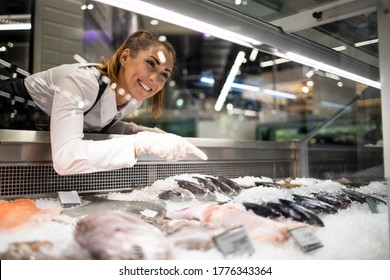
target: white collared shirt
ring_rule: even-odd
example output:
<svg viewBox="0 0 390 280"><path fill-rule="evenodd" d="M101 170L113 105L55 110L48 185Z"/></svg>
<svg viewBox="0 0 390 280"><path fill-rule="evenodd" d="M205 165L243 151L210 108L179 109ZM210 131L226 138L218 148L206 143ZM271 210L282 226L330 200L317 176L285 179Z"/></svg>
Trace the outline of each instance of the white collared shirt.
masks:
<svg viewBox="0 0 390 280"><path fill-rule="evenodd" d="M41 110L51 116L50 125L50 131L53 165L54 169L61 175L104 171L133 166L136 162L134 150L134 134L101 141L83 140L84 132L100 131L116 117L117 121L113 127L114 132L123 130L126 123L119 121L138 108L143 103L132 99L125 107L118 110L114 91L108 85L100 99L88 114L84 118L84 113L95 103L99 89L98 82L93 70L88 66L97 64L66 64L25 77L25 85L32 98Z"/></svg>

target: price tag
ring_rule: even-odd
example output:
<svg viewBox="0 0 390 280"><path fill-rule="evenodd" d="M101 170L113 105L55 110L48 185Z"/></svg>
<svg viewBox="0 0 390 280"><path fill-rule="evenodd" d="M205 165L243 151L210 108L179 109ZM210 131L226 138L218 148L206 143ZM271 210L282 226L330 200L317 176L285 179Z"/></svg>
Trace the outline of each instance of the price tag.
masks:
<svg viewBox="0 0 390 280"><path fill-rule="evenodd" d="M313 234L311 229L308 227L302 227L288 231L291 234L298 244L303 252L308 252L314 250L318 248L323 247L323 245L317 237Z"/></svg>
<svg viewBox="0 0 390 280"><path fill-rule="evenodd" d="M379 213L379 210L377 204L374 199L373 199L370 197L366 197L365 199L368 204L370 208L372 213Z"/></svg>
<svg viewBox="0 0 390 280"><path fill-rule="evenodd" d="M145 216L151 218L153 218L159 213L156 211L148 209L144 209L143 211L140 211L141 214Z"/></svg>
<svg viewBox="0 0 390 280"><path fill-rule="evenodd" d="M239 227L224 232L214 237L213 238L214 243L219 251L226 255L232 254L237 255L241 255L246 254L250 255L254 253L254 249L244 228Z"/></svg>
<svg viewBox="0 0 390 280"><path fill-rule="evenodd" d="M69 191L65 192L61 191L62 192L58 192L58 196L62 205L64 208L68 208L80 205L81 203L80 197L76 191Z"/></svg>

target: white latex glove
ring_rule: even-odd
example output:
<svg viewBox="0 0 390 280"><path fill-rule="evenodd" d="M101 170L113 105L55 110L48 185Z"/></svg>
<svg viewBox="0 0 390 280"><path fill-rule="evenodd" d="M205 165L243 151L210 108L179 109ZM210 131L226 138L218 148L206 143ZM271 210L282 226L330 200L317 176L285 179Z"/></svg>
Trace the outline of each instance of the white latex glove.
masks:
<svg viewBox="0 0 390 280"><path fill-rule="evenodd" d="M152 128L139 125L136 124L132 122L131 122L127 124L125 128L125 134L135 134L143 131L147 131L159 133L166 133L165 131L160 129L156 127Z"/></svg>
<svg viewBox="0 0 390 280"><path fill-rule="evenodd" d="M135 134L135 148L136 156L139 156L143 154L153 154L163 158L167 161L177 161L185 158L187 154L192 154L204 160L207 160L207 155L202 151L192 144L183 138L177 135L168 133L160 133L145 131Z"/></svg>

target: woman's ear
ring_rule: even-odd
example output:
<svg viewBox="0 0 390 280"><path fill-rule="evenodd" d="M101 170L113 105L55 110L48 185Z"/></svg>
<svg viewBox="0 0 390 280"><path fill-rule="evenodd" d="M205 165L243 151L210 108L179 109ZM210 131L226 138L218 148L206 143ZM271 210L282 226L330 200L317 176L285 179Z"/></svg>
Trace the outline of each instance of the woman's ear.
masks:
<svg viewBox="0 0 390 280"><path fill-rule="evenodd" d="M130 51L127 47L122 53L120 57L120 61L121 65L124 65L129 58L130 56Z"/></svg>

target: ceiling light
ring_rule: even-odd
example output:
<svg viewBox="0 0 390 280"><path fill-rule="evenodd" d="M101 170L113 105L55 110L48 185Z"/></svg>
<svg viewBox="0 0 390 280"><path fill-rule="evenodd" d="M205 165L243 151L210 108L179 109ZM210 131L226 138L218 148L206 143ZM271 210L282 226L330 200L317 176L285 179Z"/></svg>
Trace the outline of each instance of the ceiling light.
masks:
<svg viewBox="0 0 390 280"><path fill-rule="evenodd" d="M305 75L307 78L311 78L314 74L316 72L312 69L308 71Z"/></svg>
<svg viewBox="0 0 390 280"><path fill-rule="evenodd" d="M159 24L159 21L156 19L152 19L150 22L151 25L155 25L154 26Z"/></svg>
<svg viewBox="0 0 390 280"><path fill-rule="evenodd" d="M259 91L261 94L270 95L277 98L292 99L296 99L296 95L289 93L282 92L274 90L266 89L262 89Z"/></svg>
<svg viewBox="0 0 390 280"><path fill-rule="evenodd" d="M143 1L137 0L127 1L129 0L98 0L96 1L140 14L167 22L200 32L209 34L215 37L248 47L252 48L254 46L263 44L259 41L254 39L207 23L169 10L151 4Z"/></svg>
<svg viewBox="0 0 390 280"><path fill-rule="evenodd" d="M296 99L296 95L289 93L282 92L274 90L266 89L262 89L256 86L253 86L244 84L236 83L232 83L231 88L237 89L240 90L252 92L265 95L269 95L277 98L292 99ZM211 78L203 77L200 80L201 82L213 85L215 81Z"/></svg>
<svg viewBox="0 0 390 280"><path fill-rule="evenodd" d="M241 65L245 58L245 52L241 51L237 54L237 55L234 63L231 69L227 78L214 107L215 111L220 111L226 99L228 93L233 83L235 78L239 71L239 69Z"/></svg>
<svg viewBox="0 0 390 280"><path fill-rule="evenodd" d="M0 24L0 31L18 30L30 30L31 28L31 24L29 23L19 23L15 24Z"/></svg>
<svg viewBox="0 0 390 280"><path fill-rule="evenodd" d="M329 73L349 79L375 88L381 89L381 83L358 75L341 69L310 58L292 52L288 52L280 55L299 63L320 69Z"/></svg>
<svg viewBox="0 0 390 280"><path fill-rule="evenodd" d="M306 84L309 88L310 87L314 86L314 82L311 80L310 80L306 82Z"/></svg>
<svg viewBox="0 0 390 280"><path fill-rule="evenodd" d="M349 110L352 108L349 106L347 106L343 104L334 103L334 102L325 101L321 101L321 106L335 108L340 109L344 109Z"/></svg>
<svg viewBox="0 0 390 280"><path fill-rule="evenodd" d="M379 39L372 39L374 40L370 40L359 42L354 44L355 47L359 47L371 44L374 44L379 42Z"/></svg>
<svg viewBox="0 0 390 280"><path fill-rule="evenodd" d="M343 46L336 47L332 48L333 50L338 51L343 51L347 49L347 47L343 45Z"/></svg>
<svg viewBox="0 0 390 280"><path fill-rule="evenodd" d="M255 60L257 56L259 51L258 50L258 49L253 48L251 52L249 58L250 61L255 61Z"/></svg>
<svg viewBox="0 0 390 280"><path fill-rule="evenodd" d="M275 64L280 64L285 63L291 61L288 59L283 58L280 58L276 59L262 62L261 61L260 66L263 68L271 66Z"/></svg>

